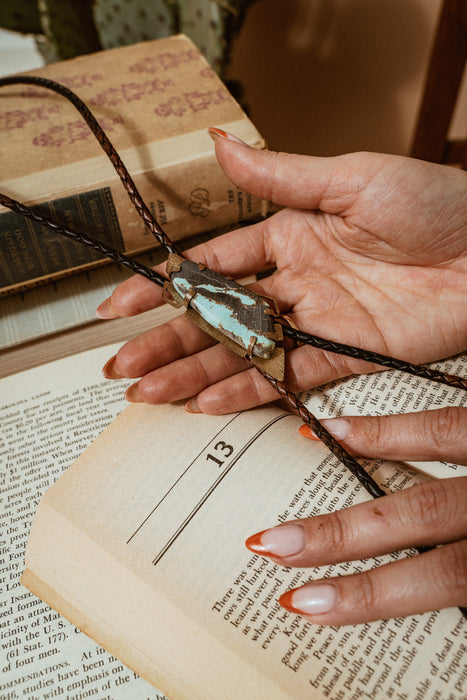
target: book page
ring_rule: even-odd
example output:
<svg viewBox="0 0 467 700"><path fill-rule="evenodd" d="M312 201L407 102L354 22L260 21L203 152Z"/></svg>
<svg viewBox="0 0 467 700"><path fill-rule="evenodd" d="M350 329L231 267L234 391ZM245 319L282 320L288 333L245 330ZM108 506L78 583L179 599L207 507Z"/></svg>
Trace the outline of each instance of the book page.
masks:
<svg viewBox="0 0 467 700"><path fill-rule="evenodd" d="M163 700L163 694L143 680L23 587L18 581L24 568L24 553L33 517L41 496L126 405L123 395L128 382L110 382L103 380L100 368L119 346L112 346L93 351L0 380L0 465L0 698L26 697L31 700L61 697L76 700L92 696L101 700L127 698L138 700Z"/></svg>
<svg viewBox="0 0 467 700"><path fill-rule="evenodd" d="M65 599L80 607L85 619L101 618L101 629L93 629L142 673L174 689L174 698L187 698L186 687L199 690L207 657L211 675L203 697L242 698L249 681L256 698L271 697L267 684L275 684L275 697L351 699L372 697L460 699L466 695L461 663L466 623L457 608L343 628L320 627L281 609L276 600L281 593L310 579L350 574L415 553L405 552L307 570L287 569L244 549L243 542L251 534L279 522L343 508L369 498L357 481L322 445L303 440L298 432L301 420L276 408L259 409L231 416L202 416L185 413L182 406L155 407L136 405L127 408L61 479L42 502L43 513L31 535L30 570ZM376 479L396 490L426 477L407 466L376 462L370 466ZM177 657L179 679L164 678L155 658L146 658L148 648ZM241 683L231 682L225 661L236 653L242 671L230 670ZM173 628L167 622L165 608L173 611ZM99 559L106 576L88 561ZM198 643L197 630L203 630L203 645ZM126 600L120 608L114 599ZM192 670L197 659L200 672Z"/></svg>
<svg viewBox="0 0 467 700"><path fill-rule="evenodd" d="M0 327L0 349L11 347L32 340L96 321L96 308L106 297L110 296L115 287L130 276L131 272L112 262L84 273L80 273L36 288L28 289L22 293L9 296L0 296L0 313L2 320ZM137 256L138 261L148 266L154 266L165 260L166 254L157 249Z"/></svg>

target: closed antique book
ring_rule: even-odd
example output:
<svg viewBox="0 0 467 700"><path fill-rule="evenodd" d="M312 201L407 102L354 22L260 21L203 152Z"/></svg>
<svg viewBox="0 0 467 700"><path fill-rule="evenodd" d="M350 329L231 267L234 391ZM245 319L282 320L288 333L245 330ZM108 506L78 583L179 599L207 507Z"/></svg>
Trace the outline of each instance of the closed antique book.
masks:
<svg viewBox="0 0 467 700"><path fill-rule="evenodd" d="M29 73L53 79L72 89L90 108L114 145L133 178L143 198L168 235L175 240L213 229L237 225L262 215L262 202L233 186L217 164L213 144L207 133L208 126L218 126L237 135L252 146L264 146L261 136L193 43L184 34L162 39L97 53L50 65ZM66 99L46 89L27 84L0 87L0 148L2 155L0 192L34 207L39 213L75 230L84 232L130 255L154 247L156 242L135 210L115 170L82 117ZM72 270L85 269L101 262L96 253L8 210L0 206L0 294L16 291L69 274Z"/></svg>

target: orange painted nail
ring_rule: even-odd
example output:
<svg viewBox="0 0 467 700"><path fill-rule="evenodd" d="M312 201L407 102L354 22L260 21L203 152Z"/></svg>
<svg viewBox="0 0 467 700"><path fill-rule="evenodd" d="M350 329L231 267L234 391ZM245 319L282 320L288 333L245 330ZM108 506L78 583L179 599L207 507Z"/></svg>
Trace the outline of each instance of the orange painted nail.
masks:
<svg viewBox="0 0 467 700"><path fill-rule="evenodd" d="M185 405L184 408L186 412L191 413L199 413L203 412L199 409L196 397L192 397Z"/></svg>
<svg viewBox="0 0 467 700"><path fill-rule="evenodd" d="M316 441L320 441L318 437L315 435L311 429L308 424L303 424L299 429L300 434L306 438Z"/></svg>
<svg viewBox="0 0 467 700"><path fill-rule="evenodd" d="M96 310L96 314L97 318L105 320L112 319L117 317L113 311L111 305L111 297L109 297L100 304Z"/></svg>
<svg viewBox="0 0 467 700"><path fill-rule="evenodd" d="M336 607L338 596L336 586L328 583L318 583L306 584L302 587L293 589L283 594L279 599L279 604L291 613L311 616L330 612Z"/></svg>
<svg viewBox="0 0 467 700"><path fill-rule="evenodd" d="M102 369L103 376L107 379L119 379L123 377L117 371L115 366L116 362L116 355L109 359Z"/></svg>
<svg viewBox="0 0 467 700"><path fill-rule="evenodd" d="M279 604L289 612L296 614L303 614L301 610L296 608L293 604L293 595L296 589L293 589L286 592L280 596L278 600Z"/></svg>
<svg viewBox="0 0 467 700"><path fill-rule="evenodd" d="M269 556L271 553L266 550L261 541L261 536L267 530L264 530L251 536L246 540L245 544L248 549L253 552L265 556Z"/></svg>
<svg viewBox="0 0 467 700"><path fill-rule="evenodd" d="M252 536L246 541L246 545L250 550L255 552L264 556L277 557L281 559L290 557L295 555L302 551L305 546L305 532L302 525L292 522L265 530Z"/></svg>
<svg viewBox="0 0 467 700"><path fill-rule="evenodd" d="M141 399L139 394L138 383L135 383L128 388L125 393L125 397L127 401L134 403L138 403L142 402L142 399Z"/></svg>
<svg viewBox="0 0 467 700"><path fill-rule="evenodd" d="M208 133L215 142L218 138L222 138L230 141L236 143L246 146L248 145L242 140L238 137L217 127L208 127Z"/></svg>

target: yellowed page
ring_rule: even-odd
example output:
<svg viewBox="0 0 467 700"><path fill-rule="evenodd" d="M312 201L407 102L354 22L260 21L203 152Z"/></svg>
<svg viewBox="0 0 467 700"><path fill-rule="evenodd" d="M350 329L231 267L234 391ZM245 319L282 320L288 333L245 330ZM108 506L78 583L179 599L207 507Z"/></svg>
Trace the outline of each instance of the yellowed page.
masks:
<svg viewBox="0 0 467 700"><path fill-rule="evenodd" d="M19 581L24 565L24 553L31 523L40 498L59 476L117 415L126 405L123 395L126 381L108 382L103 379L100 368L119 346L113 345L22 372L0 380L0 697L44 700L49 697L77 698L93 697L101 700L163 700L163 694L135 674L22 586Z"/></svg>
<svg viewBox="0 0 467 700"><path fill-rule="evenodd" d="M339 629L317 627L280 609L276 600L282 592L312 577L349 574L408 554L404 553L310 570L287 570L244 549L243 541L250 534L279 521L344 507L368 498L357 482L322 446L312 444L298 436L299 419L272 407L230 416L212 417L186 414L181 406L154 407L135 405L127 408L43 498L33 529L26 563L32 572L95 623L92 633L102 643L113 637L112 645L137 671L170 692L173 699L189 697L219 698L269 697L316 698L401 697L442 697L447 689L454 700L465 695L460 669L461 639L466 624L457 609ZM392 489L413 483L416 477L410 470L387 464L376 465L375 475L382 483L392 474ZM177 671L167 659L176 659Z"/></svg>

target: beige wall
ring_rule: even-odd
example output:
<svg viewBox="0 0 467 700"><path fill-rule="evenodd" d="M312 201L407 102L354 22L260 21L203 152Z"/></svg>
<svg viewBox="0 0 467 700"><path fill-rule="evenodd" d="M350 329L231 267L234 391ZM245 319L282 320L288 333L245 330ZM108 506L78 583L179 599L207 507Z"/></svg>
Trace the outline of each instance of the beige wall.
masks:
<svg viewBox="0 0 467 700"><path fill-rule="evenodd" d="M273 149L321 155L330 155L362 149L402 154L409 153L441 0L257 0L249 11L243 28L233 47L229 77L240 81L244 87L244 103L249 107L250 115ZM456 116L457 129L464 137L467 132L467 89L464 88Z"/></svg>

